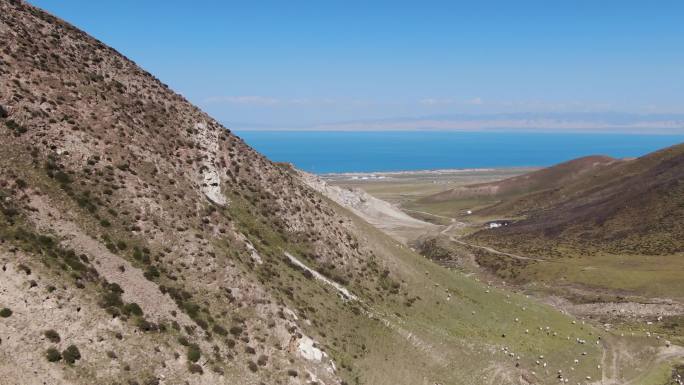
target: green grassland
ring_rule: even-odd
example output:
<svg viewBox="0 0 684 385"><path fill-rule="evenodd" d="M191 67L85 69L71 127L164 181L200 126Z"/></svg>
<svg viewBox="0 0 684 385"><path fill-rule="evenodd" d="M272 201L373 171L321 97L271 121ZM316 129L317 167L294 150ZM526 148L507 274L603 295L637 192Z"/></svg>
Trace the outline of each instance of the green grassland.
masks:
<svg viewBox="0 0 684 385"><path fill-rule="evenodd" d="M475 254L475 260L487 270L476 274L485 279L489 277L496 282L506 281L535 296L558 295L571 297L568 287L596 293L596 297L570 298L581 301L599 302L606 301L647 300L651 298L682 300L684 261L683 255L649 256L602 253L585 255L572 248L556 250L547 255L542 247L529 256L540 260L525 263L449 242L446 238L451 235L461 237L482 230L486 221L500 218L487 215L467 215L465 210L474 210L498 203L494 197L472 197L467 199L432 202L420 199L434 191L434 185L422 179L414 184L408 183L398 185L384 182L358 182L357 186L378 197L391 200L415 218L447 226L455 221L466 222L466 227L456 227L445 234L434 235L445 238L449 253L457 257L466 253ZM405 273L416 274L411 264L418 264L438 286L427 288L418 276L416 282L421 298L440 296L446 288L463 296L452 296L450 301L430 304L426 301L418 301L407 311L416 327L420 327L421 315L410 312L417 309L433 314L428 321L430 326L447 330L457 330L468 335L479 335L484 343L496 346L504 341L481 334L484 329L491 336L506 334L504 343L522 350L530 357L530 371L536 371L535 349L548 349L544 357L553 357L554 362L571 362L577 352L572 345L541 335L520 334L516 323L511 324L507 314L512 314L532 330L537 330L537 324L546 322L570 335L577 330L555 310L538 305L522 295L493 290L487 293L485 287L463 276L473 269L464 268L459 271L437 268L435 263L419 261L399 265ZM665 317L664 321L645 329L643 321L623 322L613 325L610 332L598 331L587 324L582 332L601 334L606 348L596 360L611 362L614 354L616 364L606 370L605 375L617 379L621 383L646 384L667 384L672 365L678 360L658 360L654 354L663 341L645 338L646 330L676 342L681 340L684 322L676 317ZM536 317L529 318L520 311L522 306L536 309ZM616 320L596 318L591 323L598 325ZM457 312L458 321L447 322L448 316L453 311ZM586 369L589 373L600 364L595 361ZM475 310L472 319L462 317ZM552 352L564 347L571 350L564 352ZM403 255L406 249L400 247L398 255ZM411 281L402 277L409 287ZM591 373L591 378L597 378L597 373ZM430 306L421 309L421 304Z"/></svg>

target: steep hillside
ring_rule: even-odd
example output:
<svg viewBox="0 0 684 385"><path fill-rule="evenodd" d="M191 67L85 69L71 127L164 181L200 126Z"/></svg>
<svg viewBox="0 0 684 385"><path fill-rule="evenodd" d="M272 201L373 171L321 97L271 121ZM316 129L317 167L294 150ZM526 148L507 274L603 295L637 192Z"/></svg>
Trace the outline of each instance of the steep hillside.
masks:
<svg viewBox="0 0 684 385"><path fill-rule="evenodd" d="M510 212L514 206L527 214L528 218L501 229L479 232L474 237L494 243L519 244L521 248L552 247L560 244L577 249L632 254L672 254L684 251L684 225L681 220L684 216L684 143L633 160L613 163L553 189L529 194L483 210L491 214Z"/></svg>
<svg viewBox="0 0 684 385"><path fill-rule="evenodd" d="M232 372L245 383L263 380L280 383L297 374L339 383L333 363L311 344L301 327L313 317L299 299L283 251L287 250L359 293L376 293L387 278L370 250L361 245L349 228L353 225L287 172L281 170L125 57L73 27L20 1L0 1L0 99L3 140L0 146L1 225L2 305L14 310L2 327L2 378L19 379L26 373L36 373L35 382L52 377L93 383L92 375L106 383L128 372L139 382L155 376L178 382L193 372L204 372L202 383L217 382L222 374ZM49 346L64 350L72 341L80 348L84 363L64 373L43 357ZM41 333L54 328L63 341L52 346Z"/></svg>
<svg viewBox="0 0 684 385"><path fill-rule="evenodd" d="M640 352L599 365L613 347L614 336L519 295L486 285L457 272L444 269L414 253L306 185L297 172L268 161L225 128L122 55L68 24L18 0L0 0L0 231L0 377L2 384L422 384L557 384L559 369L571 383L607 377L613 383L636 374L637 364L661 362L662 341L629 343Z"/></svg>

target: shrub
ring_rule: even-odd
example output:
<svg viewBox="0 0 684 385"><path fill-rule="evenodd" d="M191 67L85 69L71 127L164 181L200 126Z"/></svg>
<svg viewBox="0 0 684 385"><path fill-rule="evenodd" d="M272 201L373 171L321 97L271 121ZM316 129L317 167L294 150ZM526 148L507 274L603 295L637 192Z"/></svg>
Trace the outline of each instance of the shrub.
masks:
<svg viewBox="0 0 684 385"><path fill-rule="evenodd" d="M0 317L5 318L9 317L14 313L8 308L2 308L0 311Z"/></svg>
<svg viewBox="0 0 684 385"><path fill-rule="evenodd" d="M198 345L193 343L193 344L188 345L187 357L189 361L193 362L193 363L198 361L200 359L201 355L201 351Z"/></svg>
<svg viewBox="0 0 684 385"><path fill-rule="evenodd" d="M124 314L129 315L141 316L143 315L143 311L137 303L129 303L125 305L124 304L123 310Z"/></svg>
<svg viewBox="0 0 684 385"><path fill-rule="evenodd" d="M81 355L79 350L75 345L71 345L65 349L62 353L62 355L65 361L69 364L74 364L77 360L81 359Z"/></svg>
<svg viewBox="0 0 684 385"><path fill-rule="evenodd" d="M67 185L71 183L71 179L69 175L62 171L59 171L54 174L54 178L61 184L63 185Z"/></svg>
<svg viewBox="0 0 684 385"><path fill-rule="evenodd" d="M190 363L188 366L190 373L197 374L203 374L203 370L201 366L195 363Z"/></svg>
<svg viewBox="0 0 684 385"><path fill-rule="evenodd" d="M58 350L54 348L48 348L45 354L46 358L49 362L56 362L62 359L62 356Z"/></svg>
<svg viewBox="0 0 684 385"><path fill-rule="evenodd" d="M124 293L123 289L116 283L108 283L106 287L109 291L120 294Z"/></svg>
<svg viewBox="0 0 684 385"><path fill-rule="evenodd" d="M220 325L217 324L213 326L213 330L215 333L220 335L223 336L227 335L228 331L223 327Z"/></svg>
<svg viewBox="0 0 684 385"><path fill-rule="evenodd" d="M158 330L158 326L154 323L148 321L143 318L139 318L136 323L136 326L141 330L145 332L155 331Z"/></svg>
<svg viewBox="0 0 684 385"><path fill-rule="evenodd" d="M267 356L262 354L263 355L260 355L257 361L257 364L261 366L265 366L268 360L268 358Z"/></svg>
<svg viewBox="0 0 684 385"><path fill-rule="evenodd" d="M14 131L14 136L18 136L28 131L27 130L27 129L13 120L10 119L5 122L6 127L11 130Z"/></svg>
<svg viewBox="0 0 684 385"><path fill-rule="evenodd" d="M287 374L291 377L296 377L298 376L298 372L297 371L293 369L289 369L287 372Z"/></svg>
<svg viewBox="0 0 684 385"><path fill-rule="evenodd" d="M104 308L113 307L117 308L122 306L123 302L119 293L115 292L108 292L102 295L102 297L101 306Z"/></svg>
<svg viewBox="0 0 684 385"><path fill-rule="evenodd" d="M160 274L159 270L155 267L154 266L150 266L145 272L144 274L145 278L149 280L154 280L152 279L156 278L160 277Z"/></svg>
<svg viewBox="0 0 684 385"><path fill-rule="evenodd" d="M50 330L45 331L44 334L47 339L54 343L59 343L61 340L60 335L54 330L50 329Z"/></svg>
<svg viewBox="0 0 684 385"><path fill-rule="evenodd" d="M252 361L249 361L248 363L248 367L252 372L256 372L258 369L258 367L256 363Z"/></svg>

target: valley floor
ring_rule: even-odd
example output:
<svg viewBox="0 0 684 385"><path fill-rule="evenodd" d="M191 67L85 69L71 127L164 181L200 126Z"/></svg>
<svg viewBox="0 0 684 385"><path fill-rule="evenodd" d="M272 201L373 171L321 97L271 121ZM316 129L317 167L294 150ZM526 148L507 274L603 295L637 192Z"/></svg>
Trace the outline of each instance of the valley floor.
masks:
<svg viewBox="0 0 684 385"><path fill-rule="evenodd" d="M684 364L684 290L684 258L680 255L649 257L617 255L597 255L558 259L535 255L522 255L467 241L464 236L486 228L488 222L500 218L486 218L470 215L469 211L494 203L485 199L442 203L421 203L420 198L458 186L501 179L522 174L531 169L488 169L484 170L458 170L365 174L346 174L326 175L322 177L327 183L344 191L363 192L392 204L395 209L422 221L425 226L418 228L413 224L401 228L394 220L390 226L383 226L383 216L370 221L393 237L413 247L442 266L458 269L505 290L524 294L603 329L608 333L603 342L602 375L599 384L668 384L674 368ZM431 248L421 249L428 242ZM436 255L426 255L435 251L438 244Z"/></svg>

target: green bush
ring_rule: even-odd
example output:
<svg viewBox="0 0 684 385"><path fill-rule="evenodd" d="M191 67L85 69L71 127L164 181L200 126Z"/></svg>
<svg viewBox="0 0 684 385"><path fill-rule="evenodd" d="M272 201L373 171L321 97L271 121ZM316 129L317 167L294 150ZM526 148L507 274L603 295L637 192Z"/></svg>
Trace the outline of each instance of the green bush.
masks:
<svg viewBox="0 0 684 385"><path fill-rule="evenodd" d="M107 292L102 295L102 298L101 305L103 308L114 307L120 307L124 304L119 293L113 292Z"/></svg>
<svg viewBox="0 0 684 385"><path fill-rule="evenodd" d="M9 317L14 313L8 308L2 308L0 311L0 317L5 318Z"/></svg>
<svg viewBox="0 0 684 385"><path fill-rule="evenodd" d="M60 335L54 330L50 329L50 330L45 331L44 334L47 339L54 343L59 343L61 340Z"/></svg>
<svg viewBox="0 0 684 385"><path fill-rule="evenodd" d="M158 269L154 266L150 266L145 272L144 274L145 278L149 280L154 280L152 279L156 278L160 277L160 273Z"/></svg>
<svg viewBox="0 0 684 385"><path fill-rule="evenodd" d="M70 364L74 364L77 360L81 359L81 355L79 350L75 345L71 345L65 349L62 353L62 356L67 363Z"/></svg>
<svg viewBox="0 0 684 385"><path fill-rule="evenodd" d="M46 357L49 362L56 362L61 360L62 356L58 350L54 348L50 348L45 352Z"/></svg>
<svg viewBox="0 0 684 385"><path fill-rule="evenodd" d="M125 305L124 304L123 310L124 314L129 315L141 316L143 315L143 311L137 303L129 303Z"/></svg>
<svg viewBox="0 0 684 385"><path fill-rule="evenodd" d="M200 359L201 355L201 351L198 345L193 343L188 346L187 356L188 360L192 362L196 362Z"/></svg>

